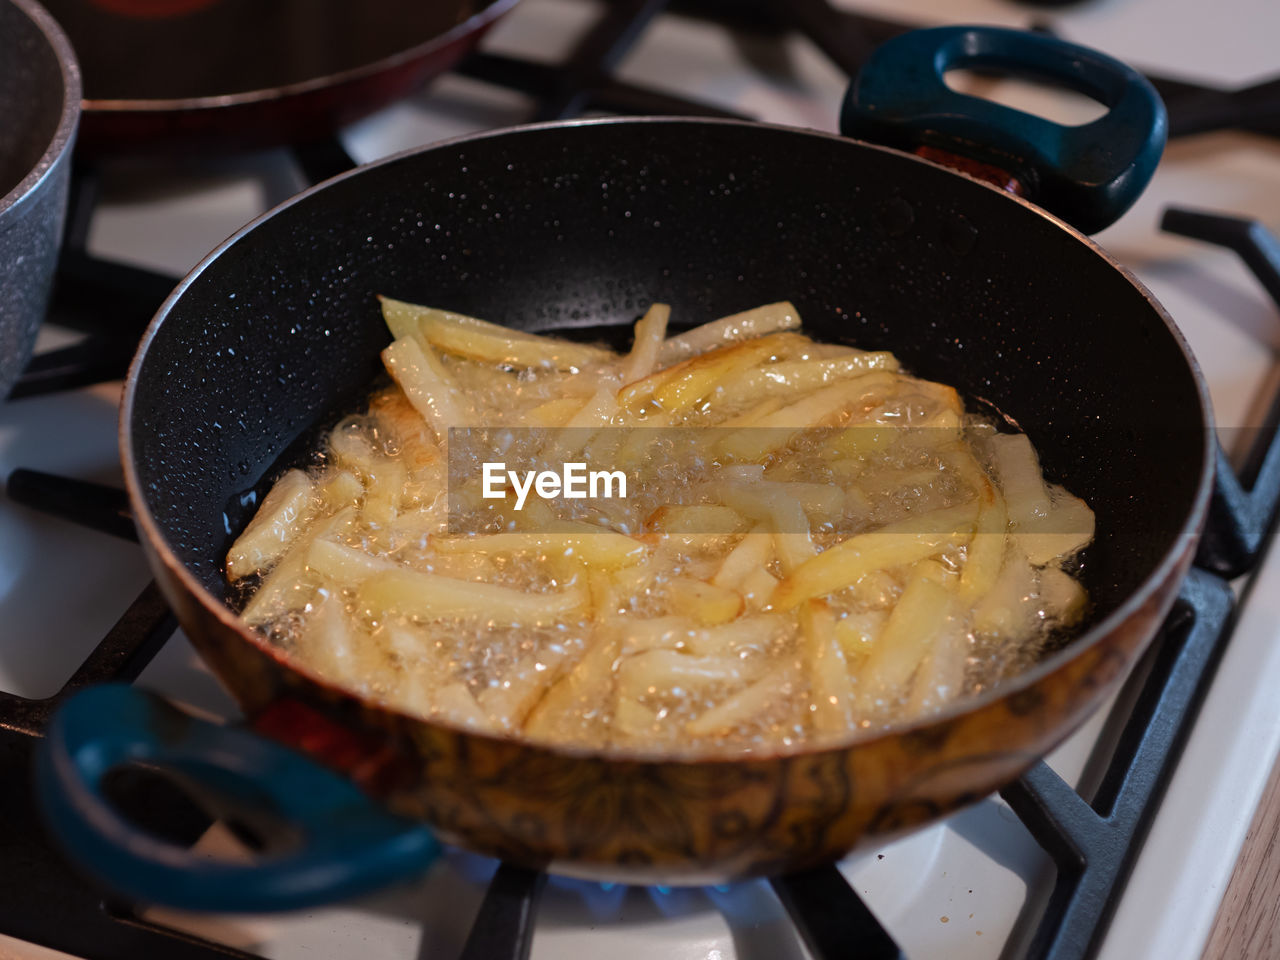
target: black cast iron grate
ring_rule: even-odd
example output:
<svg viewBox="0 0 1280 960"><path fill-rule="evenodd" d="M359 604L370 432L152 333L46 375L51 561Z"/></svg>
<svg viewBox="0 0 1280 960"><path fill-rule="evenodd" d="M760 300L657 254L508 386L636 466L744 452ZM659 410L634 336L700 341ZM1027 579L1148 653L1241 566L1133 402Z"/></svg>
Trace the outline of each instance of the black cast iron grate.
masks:
<svg viewBox="0 0 1280 960"><path fill-rule="evenodd" d="M1114 745L1091 761L1089 778L1099 784L1087 801L1042 762L1002 794L1051 857L1058 873L1047 903L1028 903L1004 955L1046 960L1078 960L1095 952L1225 642L1229 639L1233 609L1232 592L1215 573L1193 570L1147 659L1119 700L1132 706L1113 715ZM252 955L138 919L129 908L110 903L51 850L30 801L30 748L57 701L85 684L134 679L174 631L176 623L153 585L147 587L57 695L37 702L0 692L0 782L23 785L0 792L0 859L19 882L0 882L0 933L100 960L153 956L195 960ZM550 65L482 52L457 68L467 76L523 91L537 99L537 119L573 117L588 111L733 116L728 110L620 81L612 72L655 16L667 9L773 35L790 28L806 34L839 66L852 74L875 45L909 27L903 24L837 11L821 0L614 0L562 64ZM121 378L142 329L175 283L174 278L91 256L86 245L99 182L94 169L78 168L51 319L89 334L85 342L36 357L15 390L16 398ZM1279 404L1244 469L1245 487L1220 455L1211 522L1198 561L1204 569L1232 576L1251 570L1274 522L1280 490ZM833 865L770 881L814 957L901 957L901 951ZM1170 108L1172 136L1228 127L1280 136L1280 79L1229 92L1152 76ZM543 874L503 864L494 876L463 953L465 960L528 957ZM122 494L111 488L19 469L7 479L10 498L118 536L134 536ZM1280 247L1257 223L1170 209L1164 228L1237 249L1280 304ZM293 149L298 166L313 183L354 165L335 137ZM160 809L181 811L176 822L154 824L163 835L193 843L210 821L182 806L166 805Z"/></svg>

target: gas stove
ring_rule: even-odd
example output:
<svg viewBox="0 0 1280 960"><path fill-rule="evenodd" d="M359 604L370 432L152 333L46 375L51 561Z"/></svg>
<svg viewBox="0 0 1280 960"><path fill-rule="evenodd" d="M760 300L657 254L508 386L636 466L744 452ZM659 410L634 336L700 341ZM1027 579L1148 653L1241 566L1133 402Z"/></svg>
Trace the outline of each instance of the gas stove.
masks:
<svg viewBox="0 0 1280 960"><path fill-rule="evenodd" d="M0 414L0 471L8 476L9 499L0 499L0 959L68 954L89 959L131 957L584 957L775 960L849 955L966 958L1009 957L1198 958L1280 743L1280 716L1271 693L1280 681L1280 558L1267 553L1280 478L1272 395L1279 374L1278 247L1262 225L1280 225L1280 99L1270 85L1280 10L1259 0L1227 0L1210 8L1185 0L1106 0L1052 7L993 0L859 0L784 2L523 0L458 67L425 89L317 143L230 155L123 157L80 164L55 303L31 367ZM115 424L121 377L137 336L173 283L232 231L306 185L357 164L455 135L512 123L614 112L734 115L833 131L849 73L876 43L907 27L966 21L1035 27L1105 51L1148 72L1169 103L1172 139L1148 193L1098 240L1153 291L1187 335L1209 385L1225 453L1207 545L1160 637L1115 702L1020 782L934 826L809 874L702 889L610 887L543 876L453 850L413 886L320 910L277 916L192 916L105 900L46 846L32 818L27 768L30 743L58 692L109 679L132 679L204 715L235 720L237 710L193 653L153 586L120 499ZM964 75L958 85L1068 123L1089 119L1094 105L1028 84ZM157 802L166 834L211 848L233 846L229 832L176 802Z"/></svg>

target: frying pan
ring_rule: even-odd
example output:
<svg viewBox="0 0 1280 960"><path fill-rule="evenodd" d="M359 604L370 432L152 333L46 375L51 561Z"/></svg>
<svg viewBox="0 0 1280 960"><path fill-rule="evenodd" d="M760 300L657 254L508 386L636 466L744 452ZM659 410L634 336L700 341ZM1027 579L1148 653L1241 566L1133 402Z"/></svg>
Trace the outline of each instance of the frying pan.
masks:
<svg viewBox="0 0 1280 960"><path fill-rule="evenodd" d="M48 302L65 217L72 151L80 115L80 70L67 38L46 11L32 0L8 0L0 4L0 175L0 401L6 396L29 360Z"/></svg>
<svg viewBox="0 0 1280 960"><path fill-rule="evenodd" d="M85 93L81 153L160 149L223 150L305 142L322 137L408 94L457 63L518 0L367 0L359 5L342 0L50 0L46 5L69 35L83 65Z"/></svg>
<svg viewBox="0 0 1280 960"><path fill-rule="evenodd" d="M732 121L644 118L530 126L472 136L390 158L305 192L234 235L178 286L146 334L127 381L120 430L128 487L142 541L161 585L193 643L243 706L251 730L309 753L320 765L242 729L206 725L129 687L103 687L70 699L52 723L37 765L42 806L70 854L112 885L139 899L205 909L282 909L355 893L421 871L442 840L527 865L605 881L691 884L805 868L930 820L1009 783L1074 729L1114 689L1161 621L1190 562L1209 494L1211 421L1206 391L1186 344L1165 312L1133 277L1076 229L1030 202L906 153L838 136ZM1094 607L1082 633L1023 673L981 695L887 733L739 758L695 761L529 744L408 716L325 683L250 631L224 602L223 555L246 516L246 490L260 491L336 417L363 399L387 339L373 299L380 291L502 321L515 327L613 339L654 299L690 324L786 296L817 338L895 351L909 371L956 385L968 400L1016 420L1039 449L1046 474L1092 504L1099 532L1081 567ZM869 62L847 97L841 126L1013 168L1025 189L1096 229L1121 212L1148 180L1163 143L1163 110L1147 83L1114 60L1062 42L990 27L929 30L892 41ZM275 823L264 832L293 842L252 865L208 862L144 833L111 807L100 782L109 768L131 762L161 767L240 820ZM957 64L1044 75L1099 98L1111 111L1095 123L1070 129L949 91L941 74Z"/></svg>

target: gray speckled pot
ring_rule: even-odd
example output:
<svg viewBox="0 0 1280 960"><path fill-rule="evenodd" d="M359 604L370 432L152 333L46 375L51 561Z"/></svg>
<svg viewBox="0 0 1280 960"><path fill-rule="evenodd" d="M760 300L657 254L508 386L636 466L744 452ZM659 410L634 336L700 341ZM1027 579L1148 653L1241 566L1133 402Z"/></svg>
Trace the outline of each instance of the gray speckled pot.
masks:
<svg viewBox="0 0 1280 960"><path fill-rule="evenodd" d="M81 73L68 39L50 15L33 0L0 0L0 398L6 396L29 358L37 330L44 316L60 244L67 201L71 151L80 117Z"/></svg>

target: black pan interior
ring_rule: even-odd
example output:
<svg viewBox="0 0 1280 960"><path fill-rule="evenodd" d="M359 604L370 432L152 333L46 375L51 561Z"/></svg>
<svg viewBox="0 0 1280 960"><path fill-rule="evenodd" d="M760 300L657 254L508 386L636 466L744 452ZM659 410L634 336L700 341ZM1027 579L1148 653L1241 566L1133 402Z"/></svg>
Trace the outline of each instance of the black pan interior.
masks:
<svg viewBox="0 0 1280 960"><path fill-rule="evenodd" d="M653 300L667 301L686 325L784 297L796 303L809 331L823 338L894 350L912 372L956 385L969 400L991 402L1030 433L1050 477L1086 499L1096 512L1099 534L1083 570L1099 618L1131 594L1174 543L1195 501L1203 464L1205 420L1195 378L1175 337L1145 295L1099 253L1037 212L936 167L838 138L739 124L678 121L617 121L523 130L442 146L361 171L294 202L239 238L195 276L153 335L138 372L131 428L138 479L154 518L173 551L216 596L223 593L220 564L240 513L230 507L244 491L267 478L282 452L310 426L358 403L379 368L377 352L388 340L373 296L379 292L535 330L627 325Z"/></svg>

